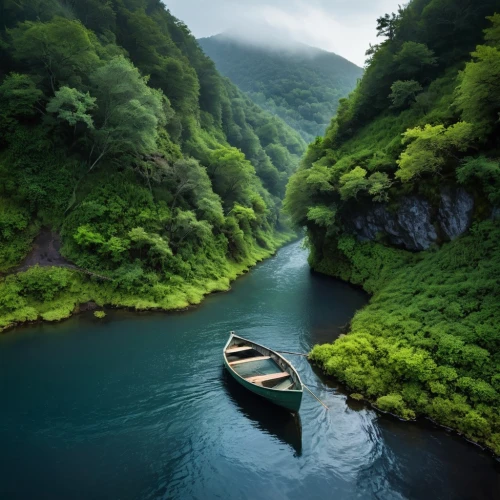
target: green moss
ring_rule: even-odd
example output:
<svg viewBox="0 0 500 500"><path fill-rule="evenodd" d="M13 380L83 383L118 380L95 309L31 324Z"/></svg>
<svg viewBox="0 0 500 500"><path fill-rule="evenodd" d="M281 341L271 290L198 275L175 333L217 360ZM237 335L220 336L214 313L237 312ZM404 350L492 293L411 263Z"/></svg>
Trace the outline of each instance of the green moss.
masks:
<svg viewBox="0 0 500 500"><path fill-rule="evenodd" d="M358 401L362 401L364 398L365 397L361 394L357 393L353 393L348 396L353 399Z"/></svg>
<svg viewBox="0 0 500 500"><path fill-rule="evenodd" d="M95 311L94 313L94 317L96 317L98 319L104 319L106 317L106 313L103 311Z"/></svg>

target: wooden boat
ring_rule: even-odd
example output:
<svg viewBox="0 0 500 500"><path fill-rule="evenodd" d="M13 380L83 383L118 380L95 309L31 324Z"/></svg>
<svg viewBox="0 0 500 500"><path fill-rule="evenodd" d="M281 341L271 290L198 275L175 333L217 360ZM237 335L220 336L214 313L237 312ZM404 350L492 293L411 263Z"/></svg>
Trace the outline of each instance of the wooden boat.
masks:
<svg viewBox="0 0 500 500"><path fill-rule="evenodd" d="M276 352L261 345L238 336L232 331L223 352L224 365L234 379L244 387L267 400L292 412L298 412L300 407L303 393L303 386L298 374L292 365L284 358Z"/></svg>

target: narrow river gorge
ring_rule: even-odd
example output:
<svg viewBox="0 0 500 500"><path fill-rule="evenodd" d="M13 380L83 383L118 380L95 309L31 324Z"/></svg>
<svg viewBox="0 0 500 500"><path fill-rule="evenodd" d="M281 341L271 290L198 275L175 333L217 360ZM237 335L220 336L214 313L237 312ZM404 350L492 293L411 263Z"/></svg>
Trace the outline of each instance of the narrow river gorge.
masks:
<svg viewBox="0 0 500 500"><path fill-rule="evenodd" d="M473 499L500 497L500 464L475 446L430 424L405 423L377 413L363 404L348 400L343 389L319 375L304 358L290 356L304 380L330 408L328 412L305 393L299 421L245 392L223 372L221 353L230 330L275 349L307 352L314 344L333 340L356 311L368 301L364 293L345 284L310 272L305 251L298 241L280 250L277 255L235 282L230 293L211 295L198 307L185 312L141 314L112 311L104 321L97 321L89 312L56 325L43 324L16 329L0 337L0 440L2 444L0 498L100 499L173 498L302 499L306 498Z"/></svg>

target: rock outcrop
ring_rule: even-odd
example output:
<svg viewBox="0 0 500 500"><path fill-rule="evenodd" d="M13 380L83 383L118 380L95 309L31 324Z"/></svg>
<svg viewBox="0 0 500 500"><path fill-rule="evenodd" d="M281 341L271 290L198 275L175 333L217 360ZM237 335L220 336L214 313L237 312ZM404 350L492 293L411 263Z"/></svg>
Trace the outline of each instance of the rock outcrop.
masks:
<svg viewBox="0 0 500 500"><path fill-rule="evenodd" d="M474 206L474 198L462 188L453 189L449 187L446 187L441 190L441 200L439 209L438 220L443 232L449 240L453 240L467 231L471 225Z"/></svg>
<svg viewBox="0 0 500 500"><path fill-rule="evenodd" d="M379 239L384 239L390 244L412 251L422 251L443 240L453 240L467 231L471 225L474 206L473 197L462 188L447 187L442 189L438 208L434 208L430 202L421 196L409 196L402 199L396 210L390 210L386 204L377 203L354 212L346 223L347 227L357 236L360 241L373 241Z"/></svg>

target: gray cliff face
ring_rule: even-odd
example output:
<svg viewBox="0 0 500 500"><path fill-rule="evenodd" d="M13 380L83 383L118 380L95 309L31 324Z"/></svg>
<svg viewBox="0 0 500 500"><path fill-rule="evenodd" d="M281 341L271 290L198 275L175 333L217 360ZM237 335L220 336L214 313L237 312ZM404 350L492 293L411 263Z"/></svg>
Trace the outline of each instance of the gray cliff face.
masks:
<svg viewBox="0 0 500 500"><path fill-rule="evenodd" d="M420 251L425 250L441 239L452 240L464 233L471 226L474 203L473 197L463 189L444 187L441 192L441 198L438 210L434 210L431 204L424 198L417 196L408 196L401 201L396 212L389 211L385 204L378 203L353 213L347 225L360 241L373 241L380 237L385 238L390 244L401 247L411 251Z"/></svg>
<svg viewBox="0 0 500 500"><path fill-rule="evenodd" d="M384 204L375 205L363 213L358 214L353 218L354 230L360 241L375 240L378 235L387 236L390 243L397 246L401 246L409 250L424 250L430 247L437 239L437 233L431 221L431 209L429 203L421 198L411 196L403 199L396 214L389 212Z"/></svg>
<svg viewBox="0 0 500 500"><path fill-rule="evenodd" d="M441 190L441 201L439 209L438 220L444 233L448 239L453 240L467 231L471 225L474 206L474 198L462 188L454 189L446 187Z"/></svg>

